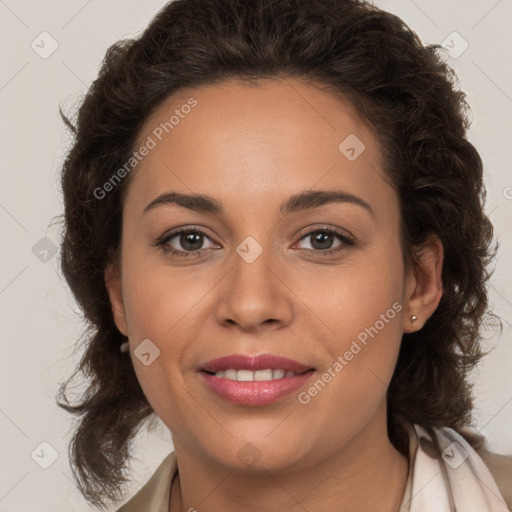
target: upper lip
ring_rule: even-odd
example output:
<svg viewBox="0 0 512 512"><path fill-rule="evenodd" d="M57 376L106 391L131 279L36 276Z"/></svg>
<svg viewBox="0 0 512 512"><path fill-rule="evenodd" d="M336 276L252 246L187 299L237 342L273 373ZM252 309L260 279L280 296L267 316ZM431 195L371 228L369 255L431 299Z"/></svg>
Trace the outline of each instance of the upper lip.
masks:
<svg viewBox="0 0 512 512"><path fill-rule="evenodd" d="M255 371L269 369L280 369L292 371L296 373L304 372L313 368L300 363L291 359L276 355L267 353L254 356L239 354L235 354L214 359L207 362L200 367L201 371L215 372L230 369L239 369Z"/></svg>

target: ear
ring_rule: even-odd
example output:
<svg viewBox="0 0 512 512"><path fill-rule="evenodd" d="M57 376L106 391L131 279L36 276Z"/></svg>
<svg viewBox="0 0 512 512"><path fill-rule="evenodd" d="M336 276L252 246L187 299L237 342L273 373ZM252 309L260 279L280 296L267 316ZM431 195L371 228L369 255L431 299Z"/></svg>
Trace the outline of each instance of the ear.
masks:
<svg viewBox="0 0 512 512"><path fill-rule="evenodd" d="M403 331L407 333L419 330L435 311L442 297L442 273L444 253L442 244L437 236L431 235L426 242L414 250L416 262L410 262L406 272L403 325Z"/></svg>
<svg viewBox="0 0 512 512"><path fill-rule="evenodd" d="M110 300L114 320L118 329L123 335L128 336L128 332L125 312L122 291L120 266L119 259L116 254L110 256L104 272L105 283Z"/></svg>

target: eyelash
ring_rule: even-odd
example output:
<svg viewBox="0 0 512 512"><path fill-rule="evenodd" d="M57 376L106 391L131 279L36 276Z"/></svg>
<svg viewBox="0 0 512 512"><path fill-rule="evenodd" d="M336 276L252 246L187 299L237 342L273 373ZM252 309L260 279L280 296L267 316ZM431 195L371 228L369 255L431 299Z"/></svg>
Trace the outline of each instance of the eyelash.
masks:
<svg viewBox="0 0 512 512"><path fill-rule="evenodd" d="M155 245L164 251L165 254L174 258L184 258L192 256L199 257L205 252L209 250L207 249L189 251L170 249L165 245L175 237L184 233L199 233L208 238L210 238L205 231L198 227L191 227L189 228L179 230L167 235L165 235L156 241ZM299 242L316 233L327 233L337 236L338 238L343 244L336 248L324 250L304 249L309 253L313 253L318 254L324 257L346 250L349 247L356 245L356 242L352 239L348 237L341 231L331 228L317 228L303 235L299 240Z"/></svg>

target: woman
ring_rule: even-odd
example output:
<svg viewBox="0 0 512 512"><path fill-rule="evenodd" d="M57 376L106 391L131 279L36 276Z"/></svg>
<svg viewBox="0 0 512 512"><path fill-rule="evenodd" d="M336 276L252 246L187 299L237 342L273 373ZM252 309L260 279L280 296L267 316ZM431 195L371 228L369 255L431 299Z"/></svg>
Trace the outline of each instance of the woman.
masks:
<svg viewBox="0 0 512 512"><path fill-rule="evenodd" d="M487 313L488 266L493 256L492 227L483 210L482 161L467 139L467 106L437 48L424 46L399 18L360 1L178 0L166 5L140 37L113 45L77 116L75 142L64 163L62 176L66 229L62 244L62 271L90 323L85 354L78 370L88 377L89 389L79 404L60 403L66 410L82 416L71 445L72 465L83 496L97 508L120 500L133 437L146 419L160 418L172 434L174 449L139 493L120 511L253 510L505 511L511 507L511 458L490 453L471 424L472 397L468 374L482 356L480 326Z"/></svg>

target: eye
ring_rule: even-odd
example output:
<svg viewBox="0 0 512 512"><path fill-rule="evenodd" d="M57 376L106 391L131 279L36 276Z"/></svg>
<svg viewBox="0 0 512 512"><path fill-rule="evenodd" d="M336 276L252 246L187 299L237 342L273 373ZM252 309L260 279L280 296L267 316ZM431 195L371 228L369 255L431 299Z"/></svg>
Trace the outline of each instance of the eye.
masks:
<svg viewBox="0 0 512 512"><path fill-rule="evenodd" d="M351 246L355 245L355 241L347 236L346 234L338 230L331 228L320 228L309 232L300 239L300 241L311 239L311 248L304 248L308 252L322 255L330 255L347 249L347 246ZM337 240L339 241L338 245L332 248L332 244Z"/></svg>
<svg viewBox="0 0 512 512"><path fill-rule="evenodd" d="M203 246L205 239L211 240L206 234L205 232L198 228L190 228L186 229L182 229L168 235L166 235L155 244L163 249L167 253L174 257L188 257L192 256L197 257L207 250Z"/></svg>
<svg viewBox="0 0 512 512"><path fill-rule="evenodd" d="M190 227L186 229L181 229L165 235L158 240L155 245L163 250L169 256L174 258L193 257L199 257L212 248L217 246L204 231L197 227ZM342 231L331 228L318 228L303 235L297 244L301 244L303 240L311 239L311 248L303 248L307 252L315 255L326 256L346 250L349 246L353 246L357 243ZM205 240L209 240L211 245L205 248L203 245ZM338 239L338 245L332 248L332 244Z"/></svg>

